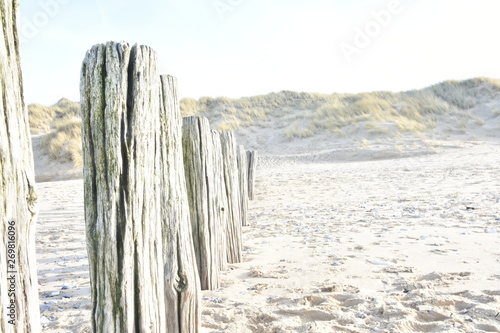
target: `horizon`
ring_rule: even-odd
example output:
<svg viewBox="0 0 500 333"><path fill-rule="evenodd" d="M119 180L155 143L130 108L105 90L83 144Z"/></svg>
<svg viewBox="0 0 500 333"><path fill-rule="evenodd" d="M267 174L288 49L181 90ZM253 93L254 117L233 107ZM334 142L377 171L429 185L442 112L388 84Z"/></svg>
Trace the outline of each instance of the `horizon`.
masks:
<svg viewBox="0 0 500 333"><path fill-rule="evenodd" d="M25 100L26 104L53 105L62 98L79 101L80 66L86 51L98 43L114 39L151 46L157 52L159 73L177 76L179 87L179 98L222 97L237 98L289 91L326 94L341 93L352 94L377 91L397 92L420 89L449 80L463 80L483 77L500 79L500 47L493 43L496 31L500 30L500 23L494 15L500 11L500 3L489 0L480 0L472 5L464 0L442 0L438 2L403 0L369 1L360 0L347 4L336 1L329 3L321 1L277 0L269 4L262 0L232 0L194 1L188 4L181 1L95 0L84 4L70 0L21 0L18 19Z"/></svg>

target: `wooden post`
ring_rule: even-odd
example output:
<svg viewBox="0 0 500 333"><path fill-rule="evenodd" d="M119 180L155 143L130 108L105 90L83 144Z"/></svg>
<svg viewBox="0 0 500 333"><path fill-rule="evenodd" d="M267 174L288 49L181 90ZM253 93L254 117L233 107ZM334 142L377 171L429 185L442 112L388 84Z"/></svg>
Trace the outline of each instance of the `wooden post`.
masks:
<svg viewBox="0 0 500 333"><path fill-rule="evenodd" d="M238 151L237 160L239 180L240 198L241 213L242 227L247 225L248 197L248 167L247 154L243 145L238 145Z"/></svg>
<svg viewBox="0 0 500 333"><path fill-rule="evenodd" d="M220 245L218 253L219 256L220 270L227 270L227 240L228 206L224 177L224 167L222 155L222 149L221 145L220 132L213 130L211 131L214 156L213 170L215 175L216 182L215 187L216 196L218 203L215 210L215 218L219 223L221 232L218 239L221 245Z"/></svg>
<svg viewBox="0 0 500 333"><path fill-rule="evenodd" d="M23 88L19 52L19 41L17 29L17 1L9 0L0 0L0 14L2 25L0 32L0 221L0 332L9 333L37 332L41 331L39 307L35 249L35 225L37 213L37 201L31 143L27 110L23 98Z"/></svg>
<svg viewBox="0 0 500 333"><path fill-rule="evenodd" d="M221 187L222 179L220 162L221 156L220 144L214 144L213 135L207 118L201 117L188 117L183 120L183 147L186 181L190 207L194 244L202 290L211 290L220 288L220 271L225 265L225 258L220 254L225 253L225 206L222 199Z"/></svg>
<svg viewBox="0 0 500 333"><path fill-rule="evenodd" d="M181 150L180 116L175 93L175 81L169 77L160 77L157 72L155 52L148 47L109 42L92 47L87 53L82 65L81 82L82 134L84 158L84 186L86 231L90 270L92 303L91 320L94 332L198 332L200 327L199 286L190 231Z"/></svg>
<svg viewBox="0 0 500 333"><path fill-rule="evenodd" d="M224 179L227 199L228 201L228 214L226 234L227 238L227 259L228 263L237 263L241 262L242 242L242 228L240 196L237 162L237 154L235 138L233 132L220 132L222 152L222 156L224 171Z"/></svg>
<svg viewBox="0 0 500 333"><path fill-rule="evenodd" d="M201 324L200 285L193 245L189 204L185 179L182 146L182 120L177 91L177 82L174 77L161 75L161 100L163 104L160 111L161 165L163 180L160 187L162 195L162 237L164 241L165 283L167 313L167 332L199 332Z"/></svg>
<svg viewBox="0 0 500 333"><path fill-rule="evenodd" d="M247 150L248 164L248 192L249 200L253 200L254 198L255 182L257 165L258 157L258 152L254 150L249 150L248 152Z"/></svg>

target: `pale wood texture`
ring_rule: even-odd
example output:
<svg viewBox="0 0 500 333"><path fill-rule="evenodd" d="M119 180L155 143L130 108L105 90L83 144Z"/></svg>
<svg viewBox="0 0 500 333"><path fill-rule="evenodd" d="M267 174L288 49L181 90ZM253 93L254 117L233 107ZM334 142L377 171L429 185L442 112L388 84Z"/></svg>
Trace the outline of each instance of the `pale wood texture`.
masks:
<svg viewBox="0 0 500 333"><path fill-rule="evenodd" d="M35 250L35 225L37 213L37 203L32 152L27 110L24 103L22 78L19 54L19 40L17 30L17 1L7 0L0 0L0 16L2 23L2 28L0 32L0 202L0 332L8 333L12 332L23 333L39 332L41 328L39 323L40 315L39 310L38 289ZM15 221L15 260L14 275L7 272L8 221ZM9 317L11 300L15 300L15 315ZM8 280L13 276L12 282L15 287L14 296L9 294L10 284Z"/></svg>
<svg viewBox="0 0 500 333"><path fill-rule="evenodd" d="M195 252L200 276L202 290L213 290L220 287L220 270L224 265L221 253L225 253L225 225L223 200L220 193L222 178L220 162L221 156L220 145L214 145L213 135L207 118L201 117L189 117L183 119L183 143L184 163L188 196L189 200Z"/></svg>
<svg viewBox="0 0 500 333"><path fill-rule="evenodd" d="M161 174L163 178L161 183L162 203L162 228L164 244L163 252L165 265L165 285L167 312L167 332L199 332L201 324L200 285L193 245L189 205L185 180L182 147L182 119L178 100L177 87L177 82L174 77L161 75L162 103L160 114L160 120Z"/></svg>
<svg viewBox="0 0 500 333"><path fill-rule="evenodd" d="M211 131L214 156L213 170L215 175L216 182L214 192L215 190L215 197L218 198L218 205L214 211L216 221L220 221L219 224L221 229L221 233L218 237L218 241L221 244L218 252L219 258L220 270L227 270L227 236L226 238L228 219L228 205L224 177L224 166L222 156L222 149L221 145L220 132L213 130Z"/></svg>
<svg viewBox="0 0 500 333"><path fill-rule="evenodd" d="M248 152L247 150L248 168L248 194L249 200L254 200L255 182L256 174L258 158L258 152L254 150L249 150Z"/></svg>
<svg viewBox="0 0 500 333"><path fill-rule="evenodd" d="M200 328L199 286L189 225L181 148L180 114L175 94L175 81L171 78L158 76L155 52L149 47L110 42L94 46L88 51L82 65L81 82L82 134L84 158L85 221L90 270L92 303L91 318L94 332L198 332Z"/></svg>
<svg viewBox="0 0 500 333"><path fill-rule="evenodd" d="M242 226L247 226L247 222L248 200L249 200L248 193L248 166L247 153L243 145L239 145L237 153L237 161L239 181L240 197L240 202Z"/></svg>
<svg viewBox="0 0 500 333"><path fill-rule="evenodd" d="M233 133L224 131L220 133L222 155L226 195L228 202L228 216L226 229L227 243L227 259L228 263L237 263L241 262L242 242L242 228L240 196L237 162L237 156L236 141Z"/></svg>

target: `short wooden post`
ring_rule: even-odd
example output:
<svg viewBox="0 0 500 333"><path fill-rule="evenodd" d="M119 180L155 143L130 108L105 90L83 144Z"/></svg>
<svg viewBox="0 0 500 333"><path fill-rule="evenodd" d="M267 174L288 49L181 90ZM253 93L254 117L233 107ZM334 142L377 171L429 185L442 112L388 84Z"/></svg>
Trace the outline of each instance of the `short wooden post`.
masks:
<svg viewBox="0 0 500 333"><path fill-rule="evenodd" d="M189 204L185 179L182 146L182 120L177 91L177 82L174 77L167 75L161 75L160 139L161 155L161 174L163 178L160 190L163 196L161 201L162 219L162 236L164 243L163 249L166 305L165 319L167 323L167 332L195 333L200 331L201 323L200 286L193 245Z"/></svg>
<svg viewBox="0 0 500 333"><path fill-rule="evenodd" d="M248 193L248 167L247 154L243 145L239 145L238 148L237 162L238 168L239 181L241 214L242 226L246 226L247 222L248 200L249 200Z"/></svg>
<svg viewBox="0 0 500 333"><path fill-rule="evenodd" d="M201 117L189 117L183 119L183 142L184 164L191 216L195 252L200 276L202 290L212 290L220 287L220 271L224 266L221 253L225 253L225 207L222 200L220 191L222 179L220 162L221 156L220 144L214 145L213 135L207 118Z"/></svg>
<svg viewBox="0 0 500 333"><path fill-rule="evenodd" d="M228 201L228 214L226 234L227 238L227 259L228 263L237 263L241 262L242 256L242 228L240 196L237 162L237 154L235 138L233 132L224 132L220 133L224 171L224 179L227 199Z"/></svg>
<svg viewBox="0 0 500 333"><path fill-rule="evenodd" d="M218 225L220 226L220 232L217 239L220 244L218 252L219 258L220 270L227 270L227 240L226 233L227 235L228 208L228 204L225 187L224 176L224 167L222 155L222 150L220 136L219 131L211 130L214 155L213 171L215 175L215 196L217 199L217 204L214 209L215 221L219 221Z"/></svg>
<svg viewBox="0 0 500 333"><path fill-rule="evenodd" d="M40 319L35 249L35 225L37 214L37 196L35 190L35 179L28 116L23 97L23 87L19 54L19 40L17 30L17 1L9 0L1 0L0 5L0 16L2 23L0 43L0 332L9 333L40 332Z"/></svg>
<svg viewBox="0 0 500 333"><path fill-rule="evenodd" d="M247 150L248 166L248 192L249 200L253 200L254 198L255 182L257 165L258 157L258 151L253 150L249 150L248 152Z"/></svg>
<svg viewBox="0 0 500 333"><path fill-rule="evenodd" d="M159 77L157 70L155 53L150 47L109 42L92 47L87 53L82 65L81 82L82 135L84 158L84 186L86 231L90 270L92 303L91 320L94 332L198 332L200 328L199 285L191 236L181 148L180 114L176 98L175 81L170 77Z"/></svg>

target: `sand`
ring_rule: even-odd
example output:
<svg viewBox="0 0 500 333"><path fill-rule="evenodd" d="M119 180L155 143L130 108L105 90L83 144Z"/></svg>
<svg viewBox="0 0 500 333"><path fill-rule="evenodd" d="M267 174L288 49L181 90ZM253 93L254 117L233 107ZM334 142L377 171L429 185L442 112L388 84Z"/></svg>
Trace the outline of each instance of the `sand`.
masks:
<svg viewBox="0 0 500 333"><path fill-rule="evenodd" d="M263 157L258 170L255 200L249 203L249 226L244 227L244 261L223 272L223 285L219 290L202 292L202 332L500 332L500 146L497 140L430 142L422 146L386 147L374 144L354 149L334 149L317 154ZM37 229L37 249L41 310L44 332L89 332L90 298L84 227L82 180L39 183L40 213Z"/></svg>

